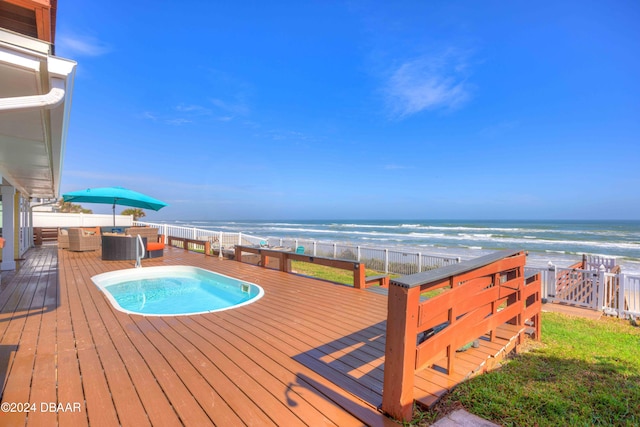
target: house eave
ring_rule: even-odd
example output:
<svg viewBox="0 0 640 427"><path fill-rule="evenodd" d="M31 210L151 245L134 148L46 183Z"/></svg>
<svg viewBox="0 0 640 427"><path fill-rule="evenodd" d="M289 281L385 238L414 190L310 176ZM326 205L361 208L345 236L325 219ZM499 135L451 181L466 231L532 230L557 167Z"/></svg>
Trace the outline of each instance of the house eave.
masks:
<svg viewBox="0 0 640 427"><path fill-rule="evenodd" d="M31 197L56 198L60 193L60 182L65 150L75 76L76 62L50 55L50 44L6 30L0 30L0 73L3 77L0 82L0 175L22 193Z"/></svg>

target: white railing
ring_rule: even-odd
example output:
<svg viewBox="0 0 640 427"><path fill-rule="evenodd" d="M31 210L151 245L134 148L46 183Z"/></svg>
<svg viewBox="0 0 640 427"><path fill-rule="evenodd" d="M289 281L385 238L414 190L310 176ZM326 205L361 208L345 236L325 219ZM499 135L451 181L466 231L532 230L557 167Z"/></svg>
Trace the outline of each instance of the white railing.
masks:
<svg viewBox="0 0 640 427"><path fill-rule="evenodd" d="M631 317L640 318L640 276L609 272L616 266L608 259L601 258L595 261L600 267L587 270L566 268L559 268L550 263L548 268L541 268L525 267L525 276L540 273L542 284L542 297L548 301L566 303L573 305L577 305L602 311L606 314L626 318Z"/></svg>
<svg viewBox="0 0 640 427"><path fill-rule="evenodd" d="M271 246L293 248L303 247L306 254L358 261L365 263L367 268L388 273L405 275L425 271L460 262L460 258L432 256L418 252L403 251L341 243L326 242L307 239L275 238L268 238L267 243Z"/></svg>
<svg viewBox="0 0 640 427"><path fill-rule="evenodd" d="M271 247L278 247L289 248L294 251L303 246L305 254L351 260L363 262L367 268L388 273L405 275L425 271L460 262L460 258L435 256L414 252L330 242L307 239L283 238L264 238L241 233L224 232L164 224L159 224L135 221L134 225L158 227L161 235L197 240L210 241L214 250L229 250L236 245L267 245Z"/></svg>
<svg viewBox="0 0 640 427"><path fill-rule="evenodd" d="M588 270L599 270L601 266L604 266L607 272L609 272L616 267L616 259L597 255L584 255L583 260L584 268Z"/></svg>
<svg viewBox="0 0 640 427"><path fill-rule="evenodd" d="M139 226L146 226L157 227L159 230L159 234L164 235L165 239L169 236L193 240L208 241L212 243L212 249L229 249L237 245L258 245L266 239L241 233L227 232L218 231L172 225L168 224L152 223L138 221L134 221L134 225Z"/></svg>
<svg viewBox="0 0 640 427"><path fill-rule="evenodd" d="M636 318L640 317L640 276L635 276L627 275L622 273L616 274L601 272L600 283L604 284L600 287L600 298L602 305L602 310L607 314L612 315L616 315L621 318L633 317Z"/></svg>

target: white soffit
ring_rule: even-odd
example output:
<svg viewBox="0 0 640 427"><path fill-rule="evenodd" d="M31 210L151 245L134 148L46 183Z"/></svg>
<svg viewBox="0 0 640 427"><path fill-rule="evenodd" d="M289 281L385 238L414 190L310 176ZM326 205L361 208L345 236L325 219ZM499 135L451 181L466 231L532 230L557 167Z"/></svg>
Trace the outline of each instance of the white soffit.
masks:
<svg viewBox="0 0 640 427"><path fill-rule="evenodd" d="M47 43L0 29L0 175L23 193L32 197L53 198L59 196L60 180L68 127L76 65L73 61L47 55L50 47Z"/></svg>

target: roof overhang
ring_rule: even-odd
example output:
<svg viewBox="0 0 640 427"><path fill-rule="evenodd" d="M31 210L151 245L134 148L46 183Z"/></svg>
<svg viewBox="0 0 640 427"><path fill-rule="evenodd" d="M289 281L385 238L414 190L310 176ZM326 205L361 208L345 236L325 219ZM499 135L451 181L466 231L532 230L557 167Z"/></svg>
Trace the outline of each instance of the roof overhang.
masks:
<svg viewBox="0 0 640 427"><path fill-rule="evenodd" d="M6 30L0 29L0 103L0 176L25 195L43 198L55 198L59 196L61 176L68 128L76 66L76 62L51 55L51 45L46 42Z"/></svg>

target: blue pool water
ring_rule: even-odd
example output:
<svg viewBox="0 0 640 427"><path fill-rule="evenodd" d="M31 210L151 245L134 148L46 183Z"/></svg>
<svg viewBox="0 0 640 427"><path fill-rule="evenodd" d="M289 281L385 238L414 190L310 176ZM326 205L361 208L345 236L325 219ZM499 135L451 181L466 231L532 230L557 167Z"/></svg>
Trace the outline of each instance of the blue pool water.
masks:
<svg viewBox="0 0 640 427"><path fill-rule="evenodd" d="M149 267L116 271L102 274L92 277L93 281L105 294L116 308L125 312L146 315L180 315L204 313L224 310L251 303L261 298L264 292L260 286L199 268L186 266L171 266L169 267Z"/></svg>

